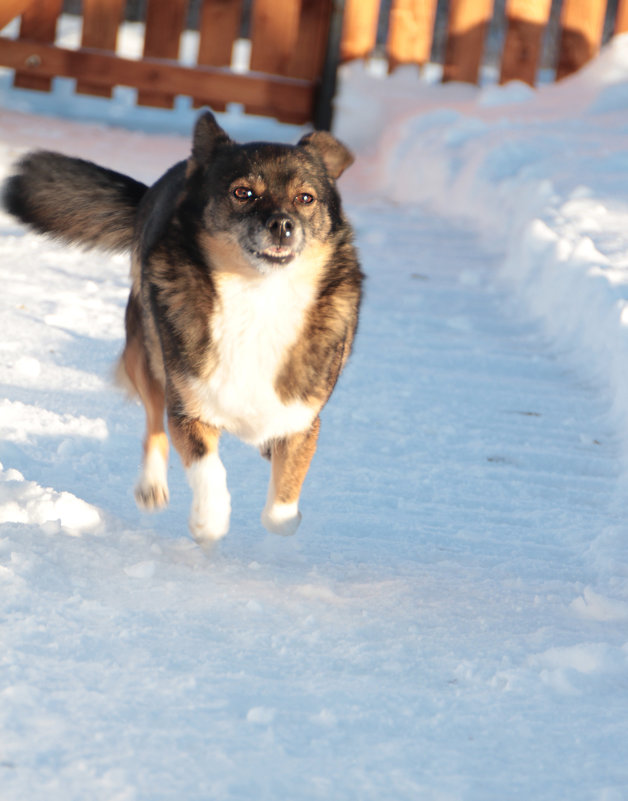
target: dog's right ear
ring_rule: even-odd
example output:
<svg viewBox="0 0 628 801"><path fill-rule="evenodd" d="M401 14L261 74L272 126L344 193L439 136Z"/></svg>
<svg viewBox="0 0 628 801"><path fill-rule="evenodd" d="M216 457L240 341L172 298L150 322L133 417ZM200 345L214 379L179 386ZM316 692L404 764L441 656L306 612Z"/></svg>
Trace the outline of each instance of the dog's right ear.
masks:
<svg viewBox="0 0 628 801"><path fill-rule="evenodd" d="M332 135L326 131L319 130L306 135L299 141L298 145L308 150L316 152L323 161L328 172L332 178L336 179L354 162L354 157L349 149Z"/></svg>
<svg viewBox="0 0 628 801"><path fill-rule="evenodd" d="M205 163L209 161L216 147L221 144L231 143L232 141L228 135L218 124L213 114L206 110L198 119L194 129L191 158L198 165Z"/></svg>

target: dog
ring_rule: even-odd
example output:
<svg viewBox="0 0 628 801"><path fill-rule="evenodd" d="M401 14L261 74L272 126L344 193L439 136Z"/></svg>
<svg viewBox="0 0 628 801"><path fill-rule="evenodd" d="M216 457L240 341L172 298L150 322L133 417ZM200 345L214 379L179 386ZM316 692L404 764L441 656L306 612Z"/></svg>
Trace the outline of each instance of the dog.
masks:
<svg viewBox="0 0 628 801"><path fill-rule="evenodd" d="M296 146L261 142L236 144L222 128L208 110L196 120L190 157L170 168L152 187L94 163L48 151L27 153L5 185L2 201L7 211L36 231L80 246L131 252L131 288L125 316L126 342L116 371L121 382L142 401L146 416L142 469L134 494L140 507L151 511L168 503L167 468L169 445L163 418L167 417L170 439L181 458L193 496L189 525L194 538L202 544L217 541L228 532L231 508L225 469L219 457L219 436L225 431L256 447L271 461L270 480L261 522L269 532L291 535L300 524L299 496L317 444L321 413L351 352L358 321L363 279L350 225L343 212L335 181L354 160L349 150L329 133L317 130L302 137Z"/></svg>

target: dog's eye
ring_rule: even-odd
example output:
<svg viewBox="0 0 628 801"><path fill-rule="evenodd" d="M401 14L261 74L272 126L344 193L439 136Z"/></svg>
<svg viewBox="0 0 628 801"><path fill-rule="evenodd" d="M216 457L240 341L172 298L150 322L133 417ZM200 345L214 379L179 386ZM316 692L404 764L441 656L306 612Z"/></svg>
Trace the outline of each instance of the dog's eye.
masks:
<svg viewBox="0 0 628 801"><path fill-rule="evenodd" d="M312 194L306 192L296 195L294 201L295 203L304 205L308 205L314 202L315 198Z"/></svg>
<svg viewBox="0 0 628 801"><path fill-rule="evenodd" d="M255 194L251 188L244 186L237 186L233 191L233 195L237 200L242 201L246 201L251 200L255 198Z"/></svg>

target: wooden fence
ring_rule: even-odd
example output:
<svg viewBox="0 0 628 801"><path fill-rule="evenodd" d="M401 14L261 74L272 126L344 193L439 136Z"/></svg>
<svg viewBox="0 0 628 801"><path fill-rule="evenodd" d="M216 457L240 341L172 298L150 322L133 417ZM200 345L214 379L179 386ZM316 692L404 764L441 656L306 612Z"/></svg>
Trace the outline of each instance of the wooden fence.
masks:
<svg viewBox="0 0 628 801"><path fill-rule="evenodd" d="M506 0L504 14L505 33L501 50L500 83L519 80L535 86L543 39L547 35L552 0ZM443 62L443 80L477 83L484 55L486 35L495 12L494 0L449 0L447 12L446 41ZM578 70L597 53L600 47L608 0L562 0L556 41L551 47L557 54L555 77L560 79ZM389 14L386 53L390 71L404 64L425 64L432 54L435 22L439 0L392 0ZM341 55L343 61L368 57L376 45L381 0L346 0ZM628 32L628 0L618 0L613 27L614 34Z"/></svg>
<svg viewBox="0 0 628 801"><path fill-rule="evenodd" d="M74 50L55 44L57 22L62 10L62 0L0 0L0 29L17 16L21 16L18 38L0 37L0 65L15 69L15 86L49 91L52 77L60 76L77 79L77 91L108 96L116 85L137 88L139 104L171 108L176 95L191 96L197 105L207 104L216 110L224 109L227 103L240 103L250 112L276 117L282 121L304 123L315 118L317 107L317 90L323 73L332 13L332 0L256 0L252 10L250 71L240 74L231 69L232 44L239 35L244 0L204 0L199 21L198 57L195 66L184 66L178 61L181 38L184 29L187 0L148 0L142 59L123 58L115 52L125 0L83 0L81 46Z"/></svg>
<svg viewBox="0 0 628 801"><path fill-rule="evenodd" d="M318 127L329 127L337 62L370 57L378 47L377 37L382 15L387 13L385 53L391 71L404 64L422 65L431 59L438 0L344 0L217 0L200 0L196 64L187 67L179 61L181 39L186 23L188 0L147 0L142 58L121 57L117 51L118 35L126 4L125 0L82 0L82 40L77 48L62 47L56 42L57 26L64 0L0 0L0 30L19 16L18 36L0 36L0 66L15 69L15 86L47 91L56 75L76 79L76 91L109 97L115 85L136 87L139 104L172 108L176 95L186 95L219 111L229 103L241 103L247 111L297 123L314 121ZM442 79L477 83L487 31L494 13L494 0L449 0ZM550 14L551 0L506 0L500 81L518 79L534 85L543 41ZM558 33L556 76L558 80L580 68L599 50L606 11L606 0L563 0ZM250 68L244 74L231 68L234 43L241 35L245 13L250 43ZM628 0L619 0L614 25L615 33L628 31Z"/></svg>

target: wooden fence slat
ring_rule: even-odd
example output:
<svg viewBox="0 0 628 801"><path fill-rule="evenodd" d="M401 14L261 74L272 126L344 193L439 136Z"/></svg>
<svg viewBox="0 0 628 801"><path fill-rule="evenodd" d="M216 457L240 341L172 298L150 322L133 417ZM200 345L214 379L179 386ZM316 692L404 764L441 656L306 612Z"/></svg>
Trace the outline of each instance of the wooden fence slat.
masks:
<svg viewBox="0 0 628 801"><path fill-rule="evenodd" d="M0 30L4 28L7 24L20 15L32 4L33 0L2 0L0 7Z"/></svg>
<svg viewBox="0 0 628 801"><path fill-rule="evenodd" d="M556 73L556 80L563 78L579 69L598 53L601 42L606 8L606 0L565 0L561 13L561 29L558 62Z"/></svg>
<svg viewBox="0 0 628 801"><path fill-rule="evenodd" d="M521 80L534 87L536 81L536 73L541 53L543 36L548 22L551 8L551 0L508 0L506 8L507 29L503 47L500 76L500 83L504 84L512 80Z"/></svg>
<svg viewBox="0 0 628 801"><path fill-rule="evenodd" d="M373 51L376 45L378 21L380 8L380 0L346 0L340 55L341 62L368 57Z"/></svg>
<svg viewBox="0 0 628 801"><path fill-rule="evenodd" d="M292 77L314 80L321 76L326 53L328 33L332 9L332 0L301 0L301 11L296 44L289 67L289 73Z"/></svg>
<svg viewBox="0 0 628 801"><path fill-rule="evenodd" d="M55 41L57 20L61 12L62 6L62 0L33 0L24 11L21 18L20 31L20 37L27 38L44 43L51 43ZM21 88L35 89L41 91L50 91L51 85L51 79L38 76L22 71L17 71L14 77L14 86Z"/></svg>
<svg viewBox="0 0 628 801"><path fill-rule="evenodd" d="M160 58L172 60L178 60L181 35L184 27L187 8L187 0L168 0L168 2L158 2L158 0L149 0L146 12L145 36L143 53L145 58ZM168 108L172 108L174 101L174 96L168 93L156 91L152 92L142 91L138 95L138 104Z"/></svg>
<svg viewBox="0 0 628 801"><path fill-rule="evenodd" d="M387 47L389 70L393 71L399 66L405 64L425 64L430 58L433 36L437 0L394 0L390 13Z"/></svg>
<svg viewBox="0 0 628 801"><path fill-rule="evenodd" d="M204 0L201 7L199 25L199 49L197 63L204 66L231 66L233 45L239 34L242 20L243 0ZM213 111L224 111L227 105L223 104L219 108L214 104ZM194 99L194 106L203 105L199 100Z"/></svg>
<svg viewBox="0 0 628 801"><path fill-rule="evenodd" d="M628 32L628 0L619 0L616 14L614 30L614 34L617 35Z"/></svg>
<svg viewBox="0 0 628 801"><path fill-rule="evenodd" d="M493 10L493 0L452 0L450 7L443 74L443 81L458 81L477 83L483 54L485 37Z"/></svg>
<svg viewBox="0 0 628 801"><path fill-rule="evenodd" d="M254 0L251 18L251 70L286 76L289 71L289 67L297 42L300 14L300 0Z"/></svg>
<svg viewBox="0 0 628 801"><path fill-rule="evenodd" d="M30 77L43 77L60 76L74 78L81 75L87 81L103 86L131 86L150 93L159 88L164 94L198 96L206 104L233 102L248 104L263 104L267 115L274 116L283 121L301 124L311 120L314 106L314 82L284 77L263 76L258 74L235 74L226 69L206 67L186 67L159 59L133 60L98 50L71 50L27 40L14 40L0 37L0 65L10 68L27 70Z"/></svg>
<svg viewBox="0 0 628 801"><path fill-rule="evenodd" d="M115 52L117 43L118 31L122 19L125 0L83 0L83 10L82 47L102 49L108 51ZM107 97L111 97L111 89L93 84L83 80L78 80L76 86L76 92Z"/></svg>
<svg viewBox="0 0 628 801"><path fill-rule="evenodd" d="M301 0L254 0L251 15L251 70L277 75L290 75L290 63L297 45ZM262 104L253 103L246 106L246 112L252 114L263 114Z"/></svg>

